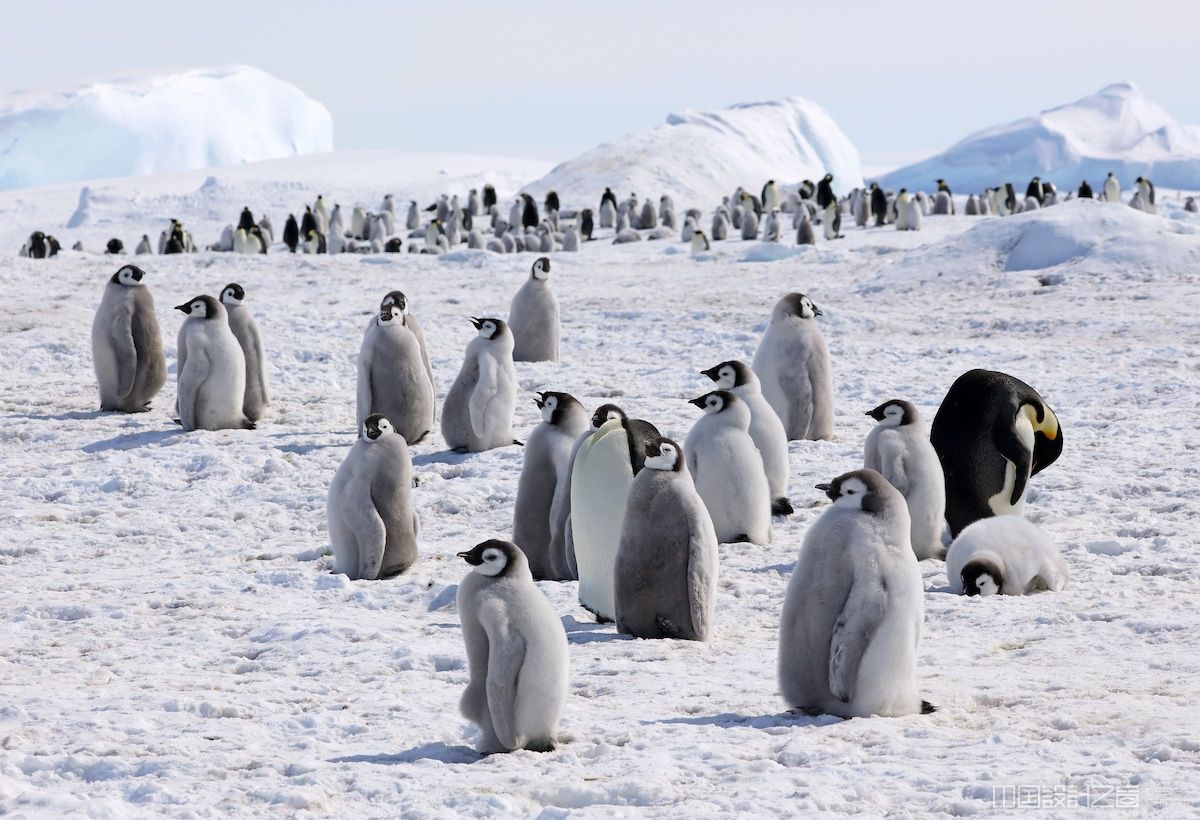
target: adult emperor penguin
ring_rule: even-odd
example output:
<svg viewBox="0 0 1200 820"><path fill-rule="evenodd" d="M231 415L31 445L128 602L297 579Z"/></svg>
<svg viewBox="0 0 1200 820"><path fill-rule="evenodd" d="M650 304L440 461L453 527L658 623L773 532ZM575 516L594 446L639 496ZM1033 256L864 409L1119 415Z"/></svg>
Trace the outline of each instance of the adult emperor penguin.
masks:
<svg viewBox="0 0 1200 820"><path fill-rule="evenodd" d="M743 362L731 359L702 372L722 390L728 390L744 402L750 410L751 418L749 432L754 444L761 456L770 493L772 515L791 515L793 509L788 498L788 439L780 418L762 394L759 380L752 369Z"/></svg>
<svg viewBox="0 0 1200 820"><path fill-rule="evenodd" d="M1026 194L1026 199L1031 198L1035 199L1040 207L1044 198L1044 189L1041 180L1039 176L1033 176L1027 187Z"/></svg>
<svg viewBox="0 0 1200 820"><path fill-rule="evenodd" d="M482 206L485 213L490 211L491 208L497 204L497 196L495 188L491 183L484 184L482 196Z"/></svg>
<svg viewBox="0 0 1200 820"><path fill-rule="evenodd" d="M920 413L914 405L904 400L892 399L866 413L880 423L867 435L864 447L864 466L882 474L905 498L911 523L911 545L918 560L943 557L945 553L941 540L945 510L945 480L940 462L926 434Z"/></svg>
<svg viewBox="0 0 1200 820"><path fill-rule="evenodd" d="M923 588L921 574L909 543L909 520L903 496L874 470L859 470L839 476L830 484L819 485L834 503L808 528L786 593L780 628L778 671L780 689L789 706L811 714L830 714L843 717L896 716L935 711L918 693L916 678L917 654L923 619Z"/></svg>
<svg viewBox="0 0 1200 820"><path fill-rule="evenodd" d="M688 468L711 517L720 543L747 542L758 544L771 544L771 522L772 500L761 455L750 436L751 413L747 404L729 391L717 390L690 401L705 412L693 426L684 443Z"/></svg>
<svg viewBox="0 0 1200 820"><path fill-rule="evenodd" d="M1087 180L1083 180L1079 186L1077 194L1078 198L1094 199L1094 195L1093 190Z"/></svg>
<svg viewBox="0 0 1200 820"><path fill-rule="evenodd" d="M777 186L775 180L771 179L764 186L761 197L763 208L768 212L780 208L781 204L779 191Z"/></svg>
<svg viewBox="0 0 1200 820"><path fill-rule="evenodd" d="M1103 186L1103 192L1105 201L1113 203L1120 203L1121 186L1113 172L1109 172Z"/></svg>
<svg viewBox="0 0 1200 820"><path fill-rule="evenodd" d="M711 636L718 570L718 541L710 516L685 467L682 449L672 440L660 437L646 444L645 468L635 477L630 488L614 573L617 632L641 638L670 638L705 641Z"/></svg>
<svg viewBox="0 0 1200 820"><path fill-rule="evenodd" d="M559 392L542 392L535 401L544 420L529 435L524 448L524 458L515 502L513 524L513 541L525 554L535 580L568 580L567 576L558 574L551 554L552 528L551 512L557 488L565 480L576 441L588 426L588 416L582 405L571 395Z"/></svg>
<svg viewBox="0 0 1200 820"><path fill-rule="evenodd" d="M690 254L694 256L711 251L711 246L703 231L695 228L692 232L690 243Z"/></svg>
<svg viewBox="0 0 1200 820"><path fill-rule="evenodd" d="M634 477L642 470L646 456L646 443L659 437L659 431L649 422L629 418L617 407L605 413L606 421L583 441L576 453L571 475L571 532L579 579L579 597L581 605L595 614L599 620L616 620L613 583L615 563L629 489Z"/></svg>
<svg viewBox="0 0 1200 820"><path fill-rule="evenodd" d="M221 292L220 300L226 309L229 325L243 352L246 365L246 379L243 409L246 418L253 422L258 421L269 403L267 384L265 355L260 333L253 315L245 304L245 291L238 283L229 283Z"/></svg>
<svg viewBox="0 0 1200 820"><path fill-rule="evenodd" d="M424 345L424 337L414 317L410 317L407 310L407 300L403 293L394 290L382 301L378 314L369 325L364 336L357 362L356 416L360 429L369 415L380 414L385 415L408 445L422 441L433 427L436 400L434 387Z"/></svg>
<svg viewBox="0 0 1200 820"><path fill-rule="evenodd" d="M568 648L566 635L556 610L535 585L523 552L510 542L490 539L459 555L473 568L458 586L457 604L467 655L470 681L460 700L460 713L481 728L480 751L487 754L512 750L551 751L555 746L558 724L567 694Z"/></svg>
<svg viewBox="0 0 1200 820"><path fill-rule="evenodd" d="M836 197L832 189L833 174L827 173L817 185L816 200L817 206L823 210L827 209L831 203L836 203Z"/></svg>
<svg viewBox="0 0 1200 820"><path fill-rule="evenodd" d="M935 213L942 215L951 215L955 214L955 209L952 191L944 179L940 178L936 180L937 189L937 198L935 201Z"/></svg>
<svg viewBox="0 0 1200 820"><path fill-rule="evenodd" d="M887 196L885 192L876 182L872 182L870 186L870 204L871 212L875 219L875 223L876 227L883 227L886 223L888 204Z"/></svg>
<svg viewBox="0 0 1200 820"><path fill-rule="evenodd" d="M841 213L837 200L833 199L825 206L822 220L824 239L829 240L842 238L840 233L841 221Z"/></svg>
<svg viewBox="0 0 1200 820"><path fill-rule="evenodd" d="M289 214L284 227L283 236L283 240L290 253L295 253L300 241L299 227L293 214Z"/></svg>
<svg viewBox="0 0 1200 820"><path fill-rule="evenodd" d="M805 294L791 293L781 299L774 307L771 319L753 360L753 368L761 383L763 395L782 421L789 440L827 440L833 437L833 391L828 347L814 318L822 313Z"/></svg>
<svg viewBox="0 0 1200 820"><path fill-rule="evenodd" d="M144 282L145 272L134 265L124 265L108 280L92 325L92 347L94 367L99 385L100 409L105 411L142 412L149 409L150 402L165 383L167 370L153 298Z"/></svg>
<svg viewBox="0 0 1200 820"><path fill-rule="evenodd" d="M246 361L242 350L230 327L226 309L216 298L202 295L176 307L187 316L179 333L177 374L180 423L185 431L254 428L254 424L244 413Z"/></svg>
<svg viewBox="0 0 1200 820"><path fill-rule="evenodd" d="M1057 416L1036 391L1021 380L1000 372L976 369L961 375L950 388L932 423L930 439L943 467L946 487L946 519L953 537L974 521L996 515L1022 515L1029 478L1054 462L1062 452L1063 440Z"/></svg>
<svg viewBox="0 0 1200 820"><path fill-rule="evenodd" d="M550 259L543 256L534 261L529 278L513 297L509 313L508 325L514 339L513 360L525 362L558 361L560 329L559 304L549 284Z"/></svg>
<svg viewBox="0 0 1200 820"><path fill-rule="evenodd" d="M979 520L964 529L951 545L946 561L950 591L959 594L987 596L992 594L1023 595L1041 591L1060 591L1066 587L1069 572L1066 563L1047 535L1035 525L1020 516L1000 516Z"/></svg>
<svg viewBox="0 0 1200 820"><path fill-rule="evenodd" d="M1156 213L1156 198L1154 186L1149 179L1143 176L1139 176L1136 181L1137 192L1141 199L1141 209L1147 213L1153 214Z"/></svg>
<svg viewBox="0 0 1200 820"><path fill-rule="evenodd" d="M327 498L327 518L334 559L334 572L347 575L351 580L375 580L391 577L407 570L418 558L419 521L412 505L412 464L407 444L385 416L372 413L363 423L360 435L334 476Z"/></svg>
<svg viewBox="0 0 1200 820"><path fill-rule="evenodd" d="M516 400L517 377L513 359L513 335L504 321L497 318L471 318L479 333L467 344L463 366L445 398L441 422L442 435L450 449L460 452L478 452L513 444L512 424Z"/></svg>

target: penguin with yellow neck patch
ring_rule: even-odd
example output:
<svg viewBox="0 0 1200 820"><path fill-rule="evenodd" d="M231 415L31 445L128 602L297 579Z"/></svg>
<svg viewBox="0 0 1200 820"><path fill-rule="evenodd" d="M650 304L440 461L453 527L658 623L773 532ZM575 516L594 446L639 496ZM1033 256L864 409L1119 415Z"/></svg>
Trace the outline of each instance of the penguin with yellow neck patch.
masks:
<svg viewBox="0 0 1200 820"><path fill-rule="evenodd" d="M1023 515L1028 480L1056 460L1062 454L1063 440L1058 418L1039 393L1021 380L1000 372L976 369L961 375L950 388L933 421L929 438L942 464L946 485L946 519L953 537L974 521L997 515Z"/></svg>

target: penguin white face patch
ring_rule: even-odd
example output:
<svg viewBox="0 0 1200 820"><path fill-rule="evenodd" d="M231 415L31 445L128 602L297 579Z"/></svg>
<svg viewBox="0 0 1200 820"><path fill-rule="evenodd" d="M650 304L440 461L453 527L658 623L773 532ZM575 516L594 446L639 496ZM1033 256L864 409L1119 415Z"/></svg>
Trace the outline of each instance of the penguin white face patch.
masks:
<svg viewBox="0 0 1200 820"><path fill-rule="evenodd" d="M999 590L990 574L986 573L981 573L976 579L976 586L979 596L984 597L997 594Z"/></svg>
<svg viewBox="0 0 1200 820"><path fill-rule="evenodd" d="M207 304L202 300L194 300L190 305L190 310L189 315L192 317L202 319L207 318Z"/></svg>
<svg viewBox="0 0 1200 820"><path fill-rule="evenodd" d="M550 260L546 257L542 257L534 262L532 268L532 277L539 280L545 280L549 278Z"/></svg>
<svg viewBox="0 0 1200 820"><path fill-rule="evenodd" d="M884 418L879 422L880 426L891 427L900 426L903 420L904 414L904 409L897 405L893 404L886 407L883 412Z"/></svg>
<svg viewBox="0 0 1200 820"><path fill-rule="evenodd" d="M852 477L847 479L841 484L839 497L834 502L835 506L853 509L862 509L863 499L869 492L867 485L860 478Z"/></svg>
<svg viewBox="0 0 1200 820"><path fill-rule="evenodd" d="M130 287L139 286L143 284L142 280L143 276L142 272L130 266L126 266L119 271L117 277L120 284Z"/></svg>
<svg viewBox="0 0 1200 820"><path fill-rule="evenodd" d="M812 319L817 315L813 302L806 296L801 299L800 317Z"/></svg>
<svg viewBox="0 0 1200 820"><path fill-rule="evenodd" d="M490 320L485 320L480 323L478 335L482 338L487 339L491 339L496 333L498 329L496 324Z"/></svg>
<svg viewBox="0 0 1200 820"><path fill-rule="evenodd" d="M494 577L503 572L507 564L508 558L502 550L495 548L489 548L483 551L481 563L474 567L473 571L488 577Z"/></svg>
<svg viewBox="0 0 1200 820"><path fill-rule="evenodd" d="M722 389L732 389L736 384L737 376L736 372L732 366L727 365L720 368L718 373L717 386Z"/></svg>
<svg viewBox="0 0 1200 820"><path fill-rule="evenodd" d="M548 423L552 422L555 410L557 409L558 401L555 396L549 395L543 401L541 409L541 414L544 421Z"/></svg>
<svg viewBox="0 0 1200 820"><path fill-rule="evenodd" d="M651 469L663 471L673 471L678 459L678 453L674 446L668 443L659 444L660 454L656 456L647 457L644 462L644 466Z"/></svg>

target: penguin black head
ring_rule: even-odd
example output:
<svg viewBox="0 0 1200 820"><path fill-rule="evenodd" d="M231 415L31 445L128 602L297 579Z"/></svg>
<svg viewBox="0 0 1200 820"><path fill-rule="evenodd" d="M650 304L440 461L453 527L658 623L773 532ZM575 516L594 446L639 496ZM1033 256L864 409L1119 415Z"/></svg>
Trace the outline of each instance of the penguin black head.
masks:
<svg viewBox="0 0 1200 820"><path fill-rule="evenodd" d="M645 457L644 466L649 469L674 472L682 471L683 459L682 450L677 443L667 437L659 437L645 441Z"/></svg>
<svg viewBox="0 0 1200 820"><path fill-rule="evenodd" d="M374 442L385 436L395 433L395 429L389 420L383 414L372 414L365 419L363 427L363 437L370 442Z"/></svg>
<svg viewBox="0 0 1200 820"><path fill-rule="evenodd" d="M823 181L827 182L827 183L832 181L834 176L830 173L826 173L824 177L823 176Z"/></svg>
<svg viewBox="0 0 1200 820"><path fill-rule="evenodd" d="M817 489L824 491L837 507L862 510L873 514L881 512L885 505L880 493L887 481L875 470L863 469L846 473L835 478L832 482L816 485Z"/></svg>
<svg viewBox="0 0 1200 820"><path fill-rule="evenodd" d="M965 594L969 596L978 595L982 597L1003 593L1003 574L998 566L994 562L983 559L976 559L969 562L962 568L960 576Z"/></svg>
<svg viewBox="0 0 1200 820"><path fill-rule="evenodd" d="M145 275L144 271L133 265L125 265L119 269L109 280L113 283L131 287L142 285L142 281Z"/></svg>
<svg viewBox="0 0 1200 820"><path fill-rule="evenodd" d="M794 292L782 298L780 304L784 309L784 315L796 316L807 320L824 314L805 294Z"/></svg>
<svg viewBox="0 0 1200 820"><path fill-rule="evenodd" d="M701 375L706 376L715 383L720 390L731 390L736 387L744 385L755 379L753 372L744 362L733 360L728 360L708 369L701 371Z"/></svg>
<svg viewBox="0 0 1200 820"><path fill-rule="evenodd" d="M109 240L106 246L106 253L113 255L121 254L124 250L123 242L118 239L114 238Z"/></svg>
<svg viewBox="0 0 1200 820"><path fill-rule="evenodd" d="M532 264L531 275L532 279L544 280L548 279L550 268L550 259L547 257L540 257Z"/></svg>
<svg viewBox="0 0 1200 820"><path fill-rule="evenodd" d="M899 195L903 195L907 193L907 189L905 188L900 188L898 194Z"/></svg>
<svg viewBox="0 0 1200 820"><path fill-rule="evenodd" d="M737 398L727 390L716 390L688 401L704 410L706 415L718 414L738 402Z"/></svg>
<svg viewBox="0 0 1200 820"><path fill-rule="evenodd" d="M865 414L880 422L881 426L896 427L912 424L920 419L919 411L913 404L905 400L893 399L881 404Z"/></svg>
<svg viewBox="0 0 1200 820"><path fill-rule="evenodd" d="M879 186L878 187L878 183L874 181L870 183L869 189L872 191L878 190Z"/></svg>
<svg viewBox="0 0 1200 820"><path fill-rule="evenodd" d="M406 324L404 310L397 305L390 303L386 303L381 306L378 320L380 327L397 326L401 326Z"/></svg>
<svg viewBox="0 0 1200 820"><path fill-rule="evenodd" d="M230 305L239 305L243 303L245 299L245 292L240 284L234 283L230 283L223 288L221 294L220 299L223 304Z"/></svg>
<svg viewBox="0 0 1200 820"><path fill-rule="evenodd" d="M214 298L208 295L200 295L185 303L175 307L191 318L204 319L213 319L220 315L221 311L220 303Z"/></svg>
<svg viewBox="0 0 1200 820"><path fill-rule="evenodd" d="M380 305L381 309L386 306L393 305L399 308L402 313L407 313L408 301L406 296L402 291L394 290L385 295L381 301Z"/></svg>
<svg viewBox="0 0 1200 820"><path fill-rule="evenodd" d="M507 324L502 320L497 318L483 318L471 317L472 322L479 332L479 337L490 340L496 339L501 337L508 332Z"/></svg>
<svg viewBox="0 0 1200 820"><path fill-rule="evenodd" d="M504 576L514 564L518 563L521 555L520 550L512 543L496 539L492 539L478 544L471 550L458 553L458 557L462 558L473 567L473 571L485 576L495 578Z"/></svg>
<svg viewBox="0 0 1200 820"><path fill-rule="evenodd" d="M603 404L593 414L591 421L592 430L597 430L609 421L618 420L624 421L628 416L621 408L614 404Z"/></svg>
<svg viewBox="0 0 1200 820"><path fill-rule="evenodd" d="M581 405L574 397L567 393L551 391L539 392L535 401L545 422L555 426L559 425L563 420L567 412L573 407Z"/></svg>

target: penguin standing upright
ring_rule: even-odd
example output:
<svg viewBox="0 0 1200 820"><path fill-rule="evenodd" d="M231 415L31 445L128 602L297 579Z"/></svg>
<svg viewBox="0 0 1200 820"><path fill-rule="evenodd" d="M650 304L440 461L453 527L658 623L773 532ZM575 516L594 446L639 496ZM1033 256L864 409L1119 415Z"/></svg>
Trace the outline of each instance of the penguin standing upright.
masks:
<svg viewBox="0 0 1200 820"><path fill-rule="evenodd" d="M952 192L945 180L940 178L936 180L937 190L937 198L935 201L934 213L941 215L955 215L955 209Z"/></svg>
<svg viewBox="0 0 1200 820"><path fill-rule="evenodd" d="M312 211L311 207L306 205L304 214L302 216L300 228L300 235L307 239L313 233L324 233L319 231L316 219Z"/></svg>
<svg viewBox="0 0 1200 820"><path fill-rule="evenodd" d="M520 224L526 228L537 228L540 222L537 206L535 202L531 196L527 194L521 194L521 201L523 204L521 215Z"/></svg>
<svg viewBox="0 0 1200 820"><path fill-rule="evenodd" d="M770 321L754 357L753 368L761 383L763 395L779 416L790 440L832 439L833 413L833 391L828 348L815 317L822 315L820 310L805 294L791 293L781 299L774 307Z"/></svg>
<svg viewBox="0 0 1200 820"><path fill-rule="evenodd" d="M419 520L412 506L412 462L406 443L385 416L374 414L368 416L361 428L360 435L334 476L327 498L327 518L334 559L334 571L346 575L352 580L374 580L392 577L409 569L418 557Z"/></svg>
<svg viewBox="0 0 1200 820"><path fill-rule="evenodd" d="M295 253L300 241L299 227L293 214L289 214L284 227L283 236L283 240L290 253Z"/></svg>
<svg viewBox="0 0 1200 820"><path fill-rule="evenodd" d="M719 542L745 542L768 545L771 541L771 498L762 458L750 435L751 414L748 406L729 391L717 390L690 401L705 412L693 426L685 442L688 469L711 517Z"/></svg>
<svg viewBox="0 0 1200 820"><path fill-rule="evenodd" d="M394 428L409 445L421 442L432 428L434 422L436 397L424 343L424 337L414 317L409 316L405 294L394 290L382 301L378 314L369 325L363 339L357 363L356 413L357 425L360 429L369 415L381 414L387 417Z"/></svg>
<svg viewBox="0 0 1200 820"><path fill-rule="evenodd" d="M831 200L825 207L822 220L824 239L831 240L842 238L840 233L841 221L841 212L836 200Z"/></svg>
<svg viewBox="0 0 1200 820"><path fill-rule="evenodd" d="M1034 176L1028 184L1026 192L1026 199L1031 198L1037 201L1039 207L1042 205L1044 197L1044 189L1039 176Z"/></svg>
<svg viewBox="0 0 1200 820"><path fill-rule="evenodd" d="M867 436L864 446L864 466L882 474L905 498L911 523L911 543L917 559L940 558L944 555L941 539L945 510L945 480L940 462L926 434L919 410L909 402L894 398L866 413L880 423Z"/></svg>
<svg viewBox="0 0 1200 820"><path fill-rule="evenodd" d="M579 231L581 238L585 241L591 241L593 237L594 225L594 219L592 209L585 208L580 212L579 227Z"/></svg>
<svg viewBox="0 0 1200 820"><path fill-rule="evenodd" d="M618 632L641 638L669 638L705 641L711 636L718 569L718 540L706 508L684 466L684 456L678 444L662 437L647 443L645 468L634 478L628 496L614 572L615 609Z"/></svg>
<svg viewBox="0 0 1200 820"><path fill-rule="evenodd" d="M578 580L578 572L571 523L571 480L576 458L583 444L608 421L624 418L624 414L616 405L606 404L597 409L591 418L591 426L578 436L572 447L566 471L559 477L550 511L551 529L550 555L553 573L564 580Z"/></svg>
<svg viewBox="0 0 1200 820"><path fill-rule="evenodd" d="M462 368L447 394L443 408L441 427L444 440L451 449L462 452L478 452L513 444L512 424L516 399L517 377L512 355L513 337L505 322L497 318L471 318L479 334L467 344Z"/></svg>
<svg viewBox="0 0 1200 820"><path fill-rule="evenodd" d="M256 225L252 213L248 207L244 207L239 217L237 228L248 232Z"/></svg>
<svg viewBox="0 0 1200 820"><path fill-rule="evenodd" d="M1113 203L1120 203L1121 186L1113 172L1109 172L1104 183L1103 191L1105 201Z"/></svg>
<svg viewBox="0 0 1200 820"><path fill-rule="evenodd" d="M150 403L166 381L167 368L152 296L143 281L146 272L133 265L124 265L109 279L92 325L92 343L93 361L99 387L101 411L142 412L149 409Z"/></svg>
<svg viewBox="0 0 1200 820"><path fill-rule="evenodd" d="M245 303L245 291L238 283L230 283L221 292L220 300L226 309L230 328L242 349L246 364L246 382L243 409L245 416L252 422L259 421L269 401L267 388L266 365L264 349L257 323Z"/></svg>
<svg viewBox="0 0 1200 820"><path fill-rule="evenodd" d="M918 693L916 677L917 655L923 619L923 580L910 544L907 507L901 494L874 470L857 470L820 486L834 503L808 529L787 589L779 633L778 677L780 690L790 707L812 714L830 714L842 717L897 716L935 711Z"/></svg>
<svg viewBox="0 0 1200 820"><path fill-rule="evenodd" d="M836 197L832 189L833 174L827 173L817 185L816 202L818 209L826 210L831 203L836 203Z"/></svg>
<svg viewBox="0 0 1200 820"><path fill-rule="evenodd" d="M584 440L577 450L571 474L571 531L579 579L579 598L581 605L595 614L599 620L615 621L614 569L629 490L634 478L643 468L646 456L646 443L661 436L653 424L637 419L630 419L617 407L604 414L608 420Z"/></svg>
<svg viewBox="0 0 1200 820"><path fill-rule="evenodd" d="M532 265L530 277L513 297L510 308L508 324L514 340L513 360L525 362L558 361L560 328L558 301L549 285L550 261L549 257L540 257Z"/></svg>
<svg viewBox="0 0 1200 820"><path fill-rule="evenodd" d="M184 431L232 429L254 429L254 424L244 414L246 363L244 354L229 325L227 311L219 301L211 296L201 295L175 308L187 315L178 337L177 352L178 410Z"/></svg>
<svg viewBox="0 0 1200 820"><path fill-rule="evenodd" d="M588 416L581 404L571 395L559 392L543 392L535 399L543 420L530 434L524 446L522 467L513 514L513 542L526 554L534 580L566 580L567 576L558 574L551 554L552 528L551 512L557 489L570 467L570 458L576 441L588 426Z"/></svg>
<svg viewBox="0 0 1200 820"><path fill-rule="evenodd" d="M1083 180L1080 185L1077 192L1078 198L1094 199L1094 195L1093 190L1087 180Z"/></svg>
<svg viewBox="0 0 1200 820"><path fill-rule="evenodd" d="M1062 452L1063 440L1057 416L1032 386L1001 372L976 369L963 374L953 383L932 422L930 441L941 462L946 483L946 519L953 537L974 521L995 515L1022 514L1029 478L1054 462Z"/></svg>
<svg viewBox="0 0 1200 820"><path fill-rule="evenodd" d="M457 604L468 661L469 683L460 700L460 712L481 729L480 751L486 754L521 749L539 752L554 750L558 723L567 694L569 657L566 634L557 612L535 584L523 553L512 543L490 539L475 546L472 550L458 553L473 569L458 585Z"/></svg>
<svg viewBox="0 0 1200 820"><path fill-rule="evenodd" d="M771 179L764 185L761 196L763 207L767 212L780 208L781 204L779 190L774 179Z"/></svg>
<svg viewBox="0 0 1200 820"><path fill-rule="evenodd" d="M876 182L872 182L870 186L870 204L871 212L875 219L875 223L876 227L883 227L886 223L888 208L887 196L883 189Z"/></svg>
<svg viewBox="0 0 1200 820"><path fill-rule="evenodd" d="M482 196L482 204L484 212L489 212L491 208L497 204L497 195L494 186L489 183L484 185Z"/></svg>

